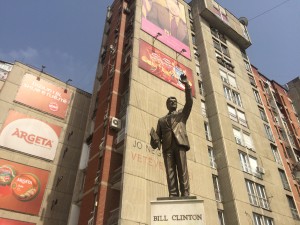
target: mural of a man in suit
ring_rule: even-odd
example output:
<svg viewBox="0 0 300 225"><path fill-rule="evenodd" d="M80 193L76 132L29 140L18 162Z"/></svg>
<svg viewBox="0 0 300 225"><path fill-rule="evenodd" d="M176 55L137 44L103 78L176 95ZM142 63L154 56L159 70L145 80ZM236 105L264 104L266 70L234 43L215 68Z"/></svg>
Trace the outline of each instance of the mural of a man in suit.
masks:
<svg viewBox="0 0 300 225"><path fill-rule="evenodd" d="M157 124L156 135L151 135L151 146L154 148L160 147L160 144L162 144L162 148L165 167L166 171L169 194L169 197L179 197L179 190L182 196L189 196L190 193L189 178L187 166L187 162L186 153L190 148L189 142L186 129L186 123L191 111L193 103L191 88L187 79L185 75L181 75L181 81L185 86L185 95L186 101L183 109L176 111L177 107L177 101L175 97L169 97L167 100L166 105L169 112L167 115L159 119ZM179 189L178 186L178 180L179 182Z"/></svg>
<svg viewBox="0 0 300 225"><path fill-rule="evenodd" d="M187 45L188 45L187 24L186 26L184 8L181 8L182 5L176 0L144 0L145 7L147 4L150 9L147 13L146 18L154 24L164 30L167 34L172 36Z"/></svg>

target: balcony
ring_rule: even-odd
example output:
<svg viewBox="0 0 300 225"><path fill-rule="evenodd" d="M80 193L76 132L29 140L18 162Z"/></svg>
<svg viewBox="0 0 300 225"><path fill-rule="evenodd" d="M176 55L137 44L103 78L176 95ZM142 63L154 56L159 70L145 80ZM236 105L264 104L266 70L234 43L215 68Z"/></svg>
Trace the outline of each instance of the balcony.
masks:
<svg viewBox="0 0 300 225"><path fill-rule="evenodd" d="M121 185L122 171L122 166L120 167L115 170L114 171L112 176L110 180L110 182L112 185L112 189L120 190Z"/></svg>
<svg viewBox="0 0 300 225"><path fill-rule="evenodd" d="M243 28L243 26L236 17L213 0L207 0L203 1L199 1L196 3L198 6L200 13L201 16L208 21L211 26L217 29L235 42L241 47L245 49L249 47L251 45L251 41L247 31Z"/></svg>
<svg viewBox="0 0 300 225"><path fill-rule="evenodd" d="M117 208L111 211L110 212L110 217L108 219L107 224L110 225L116 225L118 224L119 214L119 210L120 212L119 208Z"/></svg>

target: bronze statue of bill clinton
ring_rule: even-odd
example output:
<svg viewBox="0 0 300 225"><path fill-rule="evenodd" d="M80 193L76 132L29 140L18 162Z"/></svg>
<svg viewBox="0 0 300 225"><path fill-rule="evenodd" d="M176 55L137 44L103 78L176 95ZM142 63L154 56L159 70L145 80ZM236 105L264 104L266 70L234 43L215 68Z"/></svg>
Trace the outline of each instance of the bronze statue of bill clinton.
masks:
<svg viewBox="0 0 300 225"><path fill-rule="evenodd" d="M179 197L179 189L180 189L181 196L189 196L190 192L186 153L190 148L190 147L186 130L186 123L191 111L193 102L191 88L185 75L181 75L181 81L185 86L185 95L186 101L183 109L176 111L177 107L177 101L175 97L169 97L166 102L167 109L169 110L169 113L165 116L159 119L158 122L156 132L152 128L151 135L151 144L152 148L159 148L162 143L162 149L168 185L169 197ZM181 188L178 188L178 180L179 182L179 187Z"/></svg>

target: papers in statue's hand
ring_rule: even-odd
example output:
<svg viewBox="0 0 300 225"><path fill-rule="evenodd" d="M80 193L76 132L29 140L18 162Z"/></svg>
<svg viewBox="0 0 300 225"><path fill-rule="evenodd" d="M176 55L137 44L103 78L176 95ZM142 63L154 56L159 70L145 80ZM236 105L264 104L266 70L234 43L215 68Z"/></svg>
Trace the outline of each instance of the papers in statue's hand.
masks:
<svg viewBox="0 0 300 225"><path fill-rule="evenodd" d="M150 133L151 139L150 143L152 148L154 149L159 148L160 150L161 144L160 139L156 132L154 128L152 126Z"/></svg>

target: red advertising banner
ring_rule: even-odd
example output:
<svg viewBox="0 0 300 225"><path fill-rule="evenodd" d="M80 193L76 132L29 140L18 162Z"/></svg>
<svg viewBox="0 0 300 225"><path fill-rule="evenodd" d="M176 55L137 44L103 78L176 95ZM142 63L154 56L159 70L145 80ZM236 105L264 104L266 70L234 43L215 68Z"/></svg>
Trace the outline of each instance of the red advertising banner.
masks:
<svg viewBox="0 0 300 225"><path fill-rule="evenodd" d="M25 222L21 221L8 219L2 218L0 218L0 225L37 225L34 223Z"/></svg>
<svg viewBox="0 0 300 225"><path fill-rule="evenodd" d="M8 115L2 127L0 135L0 146L1 146L32 155L49 160L53 160L54 159L59 141L59 137L62 129L61 127L32 118L18 112L11 110Z"/></svg>
<svg viewBox="0 0 300 225"><path fill-rule="evenodd" d="M70 103L71 95L70 91L64 93L65 87L59 87L42 79L37 79L37 77L33 75L29 74L25 74L22 80L22 82L17 94L15 101L53 115L61 118L65 118L69 103Z"/></svg>
<svg viewBox="0 0 300 225"><path fill-rule="evenodd" d="M192 88L193 97L195 96L195 92L193 79L192 70L177 61L166 55L162 52L146 42L140 39L139 44L139 67L174 86L182 90L186 89L184 86L179 80L181 74L185 74Z"/></svg>
<svg viewBox="0 0 300 225"><path fill-rule="evenodd" d="M157 39L177 52L181 52L183 48L186 52L182 52L182 55L190 59L190 53L187 24L185 9L183 5L177 0L142 0L142 18L141 29Z"/></svg>
<svg viewBox="0 0 300 225"><path fill-rule="evenodd" d="M0 208L34 215L38 215L40 209L48 179L49 175L49 171L44 170L28 166L14 162L2 159L0 159Z"/></svg>

